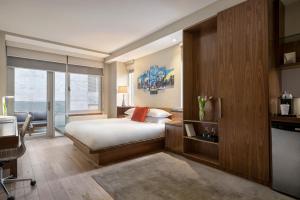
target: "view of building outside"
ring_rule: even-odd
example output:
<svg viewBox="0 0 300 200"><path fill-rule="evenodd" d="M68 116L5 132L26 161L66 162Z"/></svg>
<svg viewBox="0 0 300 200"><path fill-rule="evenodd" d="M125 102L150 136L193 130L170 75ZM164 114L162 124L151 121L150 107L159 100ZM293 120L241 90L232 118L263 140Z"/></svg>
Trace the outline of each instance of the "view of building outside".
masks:
<svg viewBox="0 0 300 200"><path fill-rule="evenodd" d="M98 110L99 108L99 94L100 80L100 76L81 74L70 74L70 111L83 111Z"/></svg>
<svg viewBox="0 0 300 200"><path fill-rule="evenodd" d="M32 70L19 68L15 68L15 88L14 86L15 94L15 112L46 112L47 108L47 72L39 70Z"/></svg>

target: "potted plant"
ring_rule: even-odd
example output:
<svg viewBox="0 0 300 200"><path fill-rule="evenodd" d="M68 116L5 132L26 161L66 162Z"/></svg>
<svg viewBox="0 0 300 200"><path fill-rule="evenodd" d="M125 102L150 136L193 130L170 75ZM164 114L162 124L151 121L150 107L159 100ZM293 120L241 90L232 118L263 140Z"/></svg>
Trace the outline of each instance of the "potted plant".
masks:
<svg viewBox="0 0 300 200"><path fill-rule="evenodd" d="M204 120L205 114L205 106L207 102L208 101L212 99L214 97L210 96L211 97L203 96L198 96L199 113L199 119L200 121Z"/></svg>

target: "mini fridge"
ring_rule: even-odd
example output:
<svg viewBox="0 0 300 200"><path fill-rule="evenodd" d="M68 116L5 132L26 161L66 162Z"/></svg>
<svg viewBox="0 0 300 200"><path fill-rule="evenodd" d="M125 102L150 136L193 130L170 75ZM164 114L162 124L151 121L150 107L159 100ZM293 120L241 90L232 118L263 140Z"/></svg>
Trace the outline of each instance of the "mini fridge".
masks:
<svg viewBox="0 0 300 200"><path fill-rule="evenodd" d="M287 123L277 122L273 122L271 131L272 137L272 188L277 191L284 193L297 198L300 198L300 124Z"/></svg>

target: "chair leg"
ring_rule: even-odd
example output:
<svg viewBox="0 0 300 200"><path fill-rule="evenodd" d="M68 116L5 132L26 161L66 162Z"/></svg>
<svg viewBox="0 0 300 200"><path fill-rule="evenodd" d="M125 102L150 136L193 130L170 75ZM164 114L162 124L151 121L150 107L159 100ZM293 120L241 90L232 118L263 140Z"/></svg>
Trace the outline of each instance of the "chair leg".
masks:
<svg viewBox="0 0 300 200"><path fill-rule="evenodd" d="M13 179L14 177L15 176L11 175L5 178L3 178L4 183L7 179Z"/></svg>
<svg viewBox="0 0 300 200"><path fill-rule="evenodd" d="M3 181L1 179L1 186L5 192L8 197L10 197L10 194L7 189L6 186L5 186Z"/></svg>
<svg viewBox="0 0 300 200"><path fill-rule="evenodd" d="M23 179L19 178L21 179L6 179L5 178L4 183L12 183L16 182L29 181L33 181L33 179L27 178L21 178Z"/></svg>

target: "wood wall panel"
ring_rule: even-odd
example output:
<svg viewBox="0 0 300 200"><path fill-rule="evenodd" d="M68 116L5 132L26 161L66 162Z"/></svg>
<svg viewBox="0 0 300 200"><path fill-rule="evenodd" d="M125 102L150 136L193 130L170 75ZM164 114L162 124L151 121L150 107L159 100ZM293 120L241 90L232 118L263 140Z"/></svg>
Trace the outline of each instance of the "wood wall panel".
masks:
<svg viewBox="0 0 300 200"><path fill-rule="evenodd" d="M184 65L183 72L183 83L184 81L183 88L183 109L184 107L183 118L186 119L193 119L193 116L195 116L197 112L196 110L196 106L193 98L194 94L195 86L195 70L193 67L193 34L189 32L184 32L183 35L183 61Z"/></svg>
<svg viewBox="0 0 300 200"><path fill-rule="evenodd" d="M269 42L268 39L268 0L251 0L224 11L218 14L218 64L217 77L218 85L217 90L218 96L222 98L222 112L223 116L220 122L219 132L220 136L220 159L221 165L227 170L239 175L264 183L269 183L269 138L268 103L269 98L268 77Z"/></svg>

